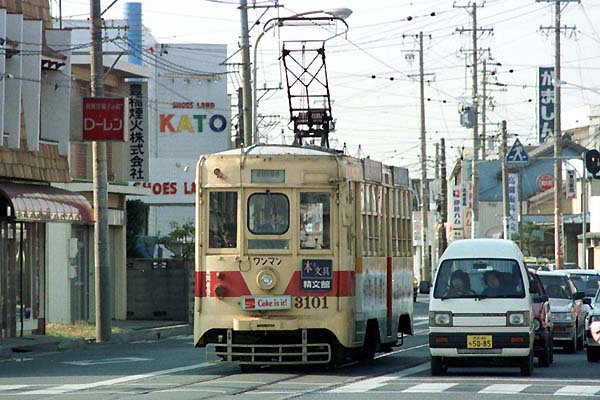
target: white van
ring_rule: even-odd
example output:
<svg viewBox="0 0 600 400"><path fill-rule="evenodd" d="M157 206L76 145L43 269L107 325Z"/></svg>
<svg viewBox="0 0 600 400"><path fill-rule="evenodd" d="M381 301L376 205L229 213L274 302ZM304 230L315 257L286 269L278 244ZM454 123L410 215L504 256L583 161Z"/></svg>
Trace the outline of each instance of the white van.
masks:
<svg viewBox="0 0 600 400"><path fill-rule="evenodd" d="M533 352L534 326L530 284L521 251L512 241L491 239L472 239L453 242L442 255L436 272L432 291L430 295L429 318L429 344L431 355L431 375L440 375L450 366L486 365L495 366L505 365L519 366L523 376L530 376L533 370Z"/></svg>

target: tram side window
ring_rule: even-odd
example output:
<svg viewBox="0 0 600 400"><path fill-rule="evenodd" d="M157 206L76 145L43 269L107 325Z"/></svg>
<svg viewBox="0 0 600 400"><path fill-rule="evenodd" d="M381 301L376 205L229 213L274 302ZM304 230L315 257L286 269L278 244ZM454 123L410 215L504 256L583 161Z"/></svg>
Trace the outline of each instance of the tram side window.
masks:
<svg viewBox="0 0 600 400"><path fill-rule="evenodd" d="M300 194L300 249L330 249L330 193L325 193L306 192Z"/></svg>
<svg viewBox="0 0 600 400"><path fill-rule="evenodd" d="M237 192L211 192L209 199L209 248L237 248Z"/></svg>

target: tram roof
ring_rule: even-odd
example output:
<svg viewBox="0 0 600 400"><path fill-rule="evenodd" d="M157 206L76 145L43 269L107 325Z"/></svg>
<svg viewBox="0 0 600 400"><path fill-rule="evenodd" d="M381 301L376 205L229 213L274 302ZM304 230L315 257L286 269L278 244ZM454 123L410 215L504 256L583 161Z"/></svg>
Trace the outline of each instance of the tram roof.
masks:
<svg viewBox="0 0 600 400"><path fill-rule="evenodd" d="M344 155L336 150L311 147L304 147L285 145L262 145L254 145L247 148L235 149L228 150L213 154L216 155L241 155L242 153L246 155L290 155L313 156L327 156L331 157Z"/></svg>

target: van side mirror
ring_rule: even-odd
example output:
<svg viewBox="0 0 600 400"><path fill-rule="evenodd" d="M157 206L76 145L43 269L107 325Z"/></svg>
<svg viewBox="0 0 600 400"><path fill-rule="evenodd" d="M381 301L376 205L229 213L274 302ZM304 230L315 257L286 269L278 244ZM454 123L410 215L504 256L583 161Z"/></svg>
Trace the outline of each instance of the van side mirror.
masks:
<svg viewBox="0 0 600 400"><path fill-rule="evenodd" d="M419 285L419 292L422 294L429 294L430 292L431 283L428 281L421 281Z"/></svg>
<svg viewBox="0 0 600 400"><path fill-rule="evenodd" d="M573 299L575 300L579 300L584 299L585 295L584 292L578 291L579 292L575 292L574 296L573 294Z"/></svg>
<svg viewBox="0 0 600 400"><path fill-rule="evenodd" d="M591 306L592 302L592 299L588 297L586 297L582 299L583 304L586 304Z"/></svg>

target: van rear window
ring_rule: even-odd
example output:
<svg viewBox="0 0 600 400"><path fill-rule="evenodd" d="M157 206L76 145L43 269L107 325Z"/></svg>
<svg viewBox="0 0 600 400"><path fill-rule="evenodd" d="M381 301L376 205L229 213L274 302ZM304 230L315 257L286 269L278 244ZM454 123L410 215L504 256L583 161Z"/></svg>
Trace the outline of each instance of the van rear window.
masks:
<svg viewBox="0 0 600 400"><path fill-rule="evenodd" d="M434 298L444 299L449 298L525 298L525 291L520 266L516 260L510 259L478 259L470 258L464 259L443 260L438 270L434 291Z"/></svg>

